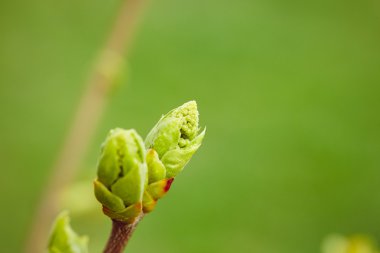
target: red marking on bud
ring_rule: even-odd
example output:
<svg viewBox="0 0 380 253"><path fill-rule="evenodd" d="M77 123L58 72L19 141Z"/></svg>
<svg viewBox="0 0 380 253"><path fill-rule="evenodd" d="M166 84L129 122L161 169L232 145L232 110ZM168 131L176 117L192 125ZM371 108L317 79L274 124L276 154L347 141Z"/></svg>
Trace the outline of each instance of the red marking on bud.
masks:
<svg viewBox="0 0 380 253"><path fill-rule="evenodd" d="M142 202L139 202L135 204L135 207L137 210L141 210L142 208Z"/></svg>
<svg viewBox="0 0 380 253"><path fill-rule="evenodd" d="M109 216L111 212L112 211L103 205L102 206L102 210L105 215Z"/></svg>
<svg viewBox="0 0 380 253"><path fill-rule="evenodd" d="M164 188L164 192L170 191L169 190L170 188L172 183L174 180L174 178L169 178L171 179L168 179Z"/></svg>

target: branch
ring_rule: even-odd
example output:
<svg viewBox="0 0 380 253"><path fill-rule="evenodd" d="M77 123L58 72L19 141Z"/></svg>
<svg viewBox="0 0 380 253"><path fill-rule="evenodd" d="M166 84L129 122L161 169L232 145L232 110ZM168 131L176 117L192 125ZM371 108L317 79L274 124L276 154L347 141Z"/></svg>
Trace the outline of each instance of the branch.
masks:
<svg viewBox="0 0 380 253"><path fill-rule="evenodd" d="M142 215L141 217L137 219L134 223L126 223L116 220L112 220L112 230L106 246L103 252L106 253L122 253L127 244L130 238L139 222L142 218Z"/></svg>

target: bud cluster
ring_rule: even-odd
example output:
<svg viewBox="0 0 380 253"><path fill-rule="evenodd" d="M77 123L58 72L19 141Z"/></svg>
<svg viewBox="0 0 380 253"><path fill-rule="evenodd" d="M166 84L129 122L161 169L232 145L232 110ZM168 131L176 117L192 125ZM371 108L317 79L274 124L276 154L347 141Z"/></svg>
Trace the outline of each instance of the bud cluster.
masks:
<svg viewBox="0 0 380 253"><path fill-rule="evenodd" d="M199 119L196 101L190 101L164 115L150 132L145 140L145 144L135 130L115 129L111 130L101 148L101 153L98 163L98 177L94 182L95 196L102 205L104 213L113 219L129 223L133 223L140 216L153 210L158 200L164 196L169 189L174 179L183 169L200 146L206 131L199 132Z"/></svg>

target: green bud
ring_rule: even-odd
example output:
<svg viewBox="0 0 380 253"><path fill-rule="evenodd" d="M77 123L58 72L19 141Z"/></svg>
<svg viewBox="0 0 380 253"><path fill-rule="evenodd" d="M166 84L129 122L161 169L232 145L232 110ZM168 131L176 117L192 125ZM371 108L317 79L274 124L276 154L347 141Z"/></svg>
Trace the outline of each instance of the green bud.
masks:
<svg viewBox="0 0 380 253"><path fill-rule="evenodd" d="M199 119L196 101L190 101L164 115L150 132L145 140L145 144L148 149L154 149L157 153L159 158L166 169L166 178L175 177L185 166L200 146L205 134L205 130L199 134ZM151 167L148 165L149 175L151 172Z"/></svg>
<svg viewBox="0 0 380 253"><path fill-rule="evenodd" d="M182 148L178 148L170 150L164 154L162 158L161 159L162 163L165 165L166 171L166 177L168 178L175 177L185 166L191 158L192 156L198 149L200 147L205 134L205 130L203 130L197 137L190 141L190 143L186 146Z"/></svg>
<svg viewBox="0 0 380 253"><path fill-rule="evenodd" d="M145 145L148 150L146 159L147 161L149 180L143 199L143 208L144 212L149 212L153 210L157 200L163 197L168 191L176 175L183 170L183 169L200 146L205 134L205 129L199 134L199 121L196 101L190 101L164 115L150 132L145 141Z"/></svg>
<svg viewBox="0 0 380 253"><path fill-rule="evenodd" d="M149 184L163 179L166 178L166 169L164 165L160 160L157 153L154 149L149 149L147 153L146 162L147 160L147 165L149 169L149 180L148 182Z"/></svg>
<svg viewBox="0 0 380 253"><path fill-rule="evenodd" d="M88 239L86 236L79 236L74 232L70 226L70 220L67 212L63 212L59 214L54 223L50 237L48 245L48 253L88 253L88 247L87 249Z"/></svg>
<svg viewBox="0 0 380 253"><path fill-rule="evenodd" d="M98 200L103 206L104 213L112 218L127 222L132 221L140 214L141 210L143 196L146 184L148 179L147 175L145 147L141 138L135 130L126 130L118 128L111 130L102 146L100 158L98 162L98 177L94 183L94 187L95 195Z"/></svg>
<svg viewBox="0 0 380 253"><path fill-rule="evenodd" d="M174 178L169 178L171 179L163 179L159 181L153 183L149 185L144 193L143 202L143 209L144 213L148 213L152 211L154 208L157 202L157 200L161 198L169 191Z"/></svg>

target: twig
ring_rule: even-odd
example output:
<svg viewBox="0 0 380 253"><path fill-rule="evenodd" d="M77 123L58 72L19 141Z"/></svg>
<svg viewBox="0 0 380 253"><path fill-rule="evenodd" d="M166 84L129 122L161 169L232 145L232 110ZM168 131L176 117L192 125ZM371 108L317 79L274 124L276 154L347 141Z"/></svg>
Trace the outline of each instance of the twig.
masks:
<svg viewBox="0 0 380 253"><path fill-rule="evenodd" d="M122 253L136 227L141 220L143 216L139 217L141 218L136 219L134 223L131 224L122 222L117 220L112 220L112 230L106 246L103 252L106 253Z"/></svg>
<svg viewBox="0 0 380 253"><path fill-rule="evenodd" d="M59 208L59 194L73 179L78 169L96 129L106 105L108 95L116 76L120 70L123 58L130 49L132 40L137 24L140 19L145 2L144 0L124 0L119 13L105 46L100 55L98 62L93 70L88 82L86 91L80 101L66 138L55 163L51 170L51 174L48 180L48 184L43 191L43 195L40 203L37 209L26 245L25 250L26 253L38 253L43 252L48 236L50 226Z"/></svg>

